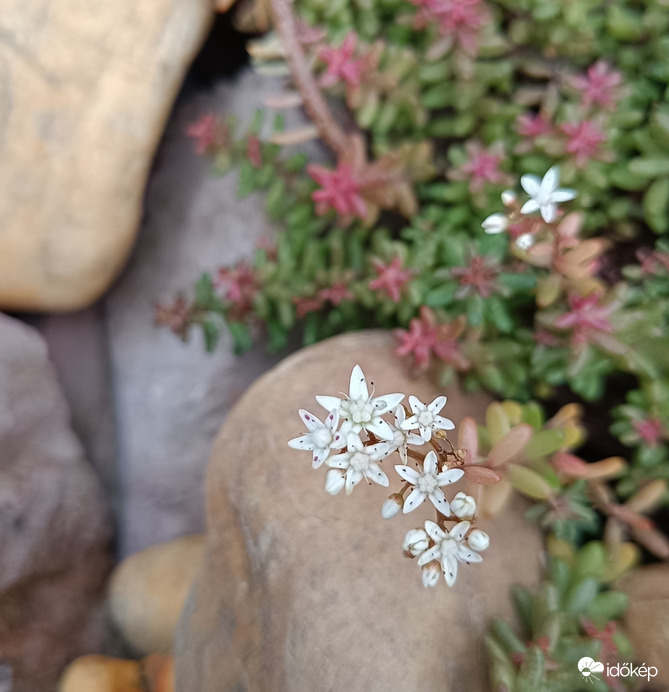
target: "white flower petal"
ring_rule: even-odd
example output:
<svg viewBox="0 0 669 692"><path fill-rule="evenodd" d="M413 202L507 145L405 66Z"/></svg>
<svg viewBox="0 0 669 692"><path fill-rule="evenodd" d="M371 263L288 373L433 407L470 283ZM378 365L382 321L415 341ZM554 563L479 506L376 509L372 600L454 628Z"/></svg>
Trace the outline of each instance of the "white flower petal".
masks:
<svg viewBox="0 0 669 692"><path fill-rule="evenodd" d="M441 555L438 544L426 551L418 558L417 563L419 567L441 557Z"/></svg>
<svg viewBox="0 0 669 692"><path fill-rule="evenodd" d="M365 474L367 478L380 485L384 487L389 487L389 480L387 476L381 469L377 464L372 463L369 467L369 471Z"/></svg>
<svg viewBox="0 0 669 692"><path fill-rule="evenodd" d="M329 450L326 448L318 448L313 450L312 468L316 469L320 467L327 458Z"/></svg>
<svg viewBox="0 0 669 692"><path fill-rule="evenodd" d="M367 400L370 398L365 376L360 366L356 364L353 369L350 377L349 390L349 395L350 399L360 399Z"/></svg>
<svg viewBox="0 0 669 692"><path fill-rule="evenodd" d="M559 186L559 166L556 165L551 167L546 173L541 181L539 193L542 198L549 199L552 194Z"/></svg>
<svg viewBox="0 0 669 692"><path fill-rule="evenodd" d="M430 538L436 543L438 543L447 538L446 533L434 522L426 519L425 524L425 530Z"/></svg>
<svg viewBox="0 0 669 692"><path fill-rule="evenodd" d="M373 433L379 437L392 442L393 436L393 430L389 423L380 417L364 425L365 429Z"/></svg>
<svg viewBox="0 0 669 692"><path fill-rule="evenodd" d="M326 492L332 495L338 494L345 486L344 474L342 471L335 469L331 469L326 473L325 488Z"/></svg>
<svg viewBox="0 0 669 692"><path fill-rule="evenodd" d="M288 444L291 448L301 450L306 450L310 451L314 449L314 444L311 440L311 437L308 433L299 437L289 440Z"/></svg>
<svg viewBox="0 0 669 692"><path fill-rule="evenodd" d="M520 210L520 213L525 214L530 214L535 212L540 209L539 203L535 199L530 199L524 203Z"/></svg>
<svg viewBox="0 0 669 692"><path fill-rule="evenodd" d="M329 429L332 433L336 429L339 421L339 413L338 409L334 409L330 411L330 412L325 421L325 424Z"/></svg>
<svg viewBox="0 0 669 692"><path fill-rule="evenodd" d="M303 409L299 409L298 412L303 422L307 428L309 432L325 427L323 423L311 413L308 411Z"/></svg>
<svg viewBox="0 0 669 692"><path fill-rule="evenodd" d="M423 472L426 474L434 475L437 469L437 456L435 450L430 450L425 457L423 464Z"/></svg>
<svg viewBox="0 0 669 692"><path fill-rule="evenodd" d="M464 471L462 469L455 468L444 471L437 475L437 480L440 487L451 484L458 481L464 475Z"/></svg>
<svg viewBox="0 0 669 692"><path fill-rule="evenodd" d="M346 474L346 483L345 481L346 493L347 495L351 494L354 488L363 478L363 474L359 471L349 468Z"/></svg>
<svg viewBox="0 0 669 692"><path fill-rule="evenodd" d="M413 413L416 414L426 409L425 405L416 397L413 395L409 395L408 399L410 407Z"/></svg>
<svg viewBox="0 0 669 692"><path fill-rule="evenodd" d="M343 469L347 469L350 464L350 453L344 453L329 457L327 460L327 465L331 468Z"/></svg>
<svg viewBox="0 0 669 692"><path fill-rule="evenodd" d="M414 485L418 482L419 476L418 472L414 469L408 466L404 465L396 465L394 468L399 475L405 480Z"/></svg>
<svg viewBox="0 0 669 692"><path fill-rule="evenodd" d="M419 425L419 430L421 437L424 442L430 442L432 435L432 428L421 425Z"/></svg>
<svg viewBox="0 0 669 692"><path fill-rule="evenodd" d="M434 506L439 512L445 516L450 516L450 508L448 500L447 501L443 492L440 488L435 488L429 495L430 500Z"/></svg>
<svg viewBox="0 0 669 692"><path fill-rule="evenodd" d="M445 580L448 586L452 586L456 582L458 567L457 560L453 555L448 555L443 557L442 562L442 566L444 573Z"/></svg>
<svg viewBox="0 0 669 692"><path fill-rule="evenodd" d="M395 408L403 400L405 395L401 393L394 393L374 398L371 402L378 414L387 412Z"/></svg>
<svg viewBox="0 0 669 692"><path fill-rule="evenodd" d="M536 196L539 192L541 187L541 180L537 176L530 174L526 174L521 177L520 182L522 186L526 193L532 197Z"/></svg>
<svg viewBox="0 0 669 692"><path fill-rule="evenodd" d="M409 430L414 429L418 427L418 420L417 415L412 415L403 422L401 426L403 430ZM421 443L422 445L422 440Z"/></svg>
<svg viewBox="0 0 669 692"><path fill-rule="evenodd" d="M449 532L449 537L456 541L461 542L469 529L471 525L469 521L462 521L453 527Z"/></svg>
<svg viewBox="0 0 669 692"><path fill-rule="evenodd" d="M416 488L414 488L405 501L403 509L403 513L409 513L415 509L423 503L426 497L425 493L422 492Z"/></svg>
<svg viewBox="0 0 669 692"><path fill-rule="evenodd" d="M434 414L438 414L441 410L446 405L447 401L447 396L438 396L427 406L427 410Z"/></svg>
<svg viewBox="0 0 669 692"><path fill-rule="evenodd" d="M440 416L436 416L433 423L433 427L438 429L447 430L452 430L456 427L453 421L445 417Z"/></svg>
<svg viewBox="0 0 669 692"><path fill-rule="evenodd" d="M339 409L342 402L342 399L332 396L316 395L316 400L320 405L328 411L337 410Z"/></svg>
<svg viewBox="0 0 669 692"><path fill-rule="evenodd" d="M457 553L457 558L460 562L471 563L475 563L482 562L482 556L475 552L470 548L462 544L458 546Z"/></svg>
<svg viewBox="0 0 669 692"><path fill-rule="evenodd" d="M547 203L549 204L542 205L540 209L542 218L547 223L552 223L557 217L557 205L552 203Z"/></svg>
<svg viewBox="0 0 669 692"><path fill-rule="evenodd" d="M551 201L557 203L565 202L570 201L577 197L578 194L576 190L567 188L563 188L555 191L551 196Z"/></svg>
<svg viewBox="0 0 669 692"><path fill-rule="evenodd" d="M354 452L361 451L365 448L358 434L354 432L348 432L346 439L347 448L348 452Z"/></svg>

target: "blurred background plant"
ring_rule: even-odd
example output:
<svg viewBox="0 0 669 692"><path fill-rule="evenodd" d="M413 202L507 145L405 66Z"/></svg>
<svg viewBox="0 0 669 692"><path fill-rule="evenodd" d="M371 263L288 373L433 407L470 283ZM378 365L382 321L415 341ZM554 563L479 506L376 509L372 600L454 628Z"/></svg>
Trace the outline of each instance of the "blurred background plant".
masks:
<svg viewBox="0 0 669 692"><path fill-rule="evenodd" d="M236 168L241 196L263 191L268 215L280 228L275 245L258 247L254 263L217 268L199 278L194 291L157 307L157 321L185 339L192 327L202 328L209 350L225 328L242 352L263 332L273 350L282 348L296 329L306 345L339 332L373 326L396 330L397 350L417 372L429 371L444 387L457 378L467 390L482 387L505 399L540 399L553 415L546 423L536 403L499 403L476 443L489 456L509 434L525 441L520 462L498 461L505 480L490 491L499 495L513 487L536 502L530 514L558 541L567 541L573 553L551 557L548 582L555 609L568 614L558 629L568 637L590 637L583 612L597 631L609 625L584 606L574 610L568 603L582 576L564 576L580 559L573 546L598 537L605 564L621 560L630 568L642 554L668 558L666 539L647 516L667 503L669 423L669 352L666 347L669 306L669 177L669 0L617 0L604 6L593 0L563 3L544 0L298 0L291 8L282 0L257 0L241 9L240 21L266 34L248 46L255 69L287 75L287 91L267 100L268 110L245 129L220 114L209 113L189 128L197 152L210 158L214 176ZM557 647L551 612L545 610L525 625L527 638L536 642L547 626L552 647L510 645L498 631L490 640L494 666L501 680L522 652L521 671L541 661L571 660L573 649ZM539 217L521 212L520 174L541 177L558 164L560 184L579 193L567 207ZM316 139L332 151L330 163L313 163L296 145ZM308 126L285 132L281 110L302 106L311 120ZM597 573L585 588L594 600L607 579ZM591 433L580 458L572 452Z"/></svg>

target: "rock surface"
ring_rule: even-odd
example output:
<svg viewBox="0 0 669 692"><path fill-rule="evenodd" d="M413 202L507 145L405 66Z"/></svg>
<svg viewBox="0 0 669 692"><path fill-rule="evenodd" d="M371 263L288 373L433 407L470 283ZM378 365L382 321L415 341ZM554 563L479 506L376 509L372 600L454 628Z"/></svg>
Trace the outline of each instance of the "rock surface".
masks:
<svg viewBox="0 0 669 692"><path fill-rule="evenodd" d="M176 635L176 684L178 690L221 691L326 692L400 690L487 690L487 668L481 640L491 615L511 616L508 588L514 582L533 584L539 580L541 544L539 532L522 521L522 508L516 506L484 525L492 541L482 564L463 567L453 590L441 582L436 590L424 590L417 564L400 556L404 533L433 515L426 507L384 523L379 510L388 490L361 485L350 495L327 496L323 490L325 469L312 470L309 455L289 448L286 441L304 431L296 412L299 406L318 412L314 394L335 394L347 388L352 365L359 362L378 393L404 391L430 402L437 392L430 382L410 379L401 363L393 357L391 337L383 332L364 332L340 336L294 354L257 381L230 413L215 445L207 476L207 543L202 573L190 595ZM457 422L466 415L482 416L487 401L484 396L466 396L451 387L445 413Z"/></svg>
<svg viewBox="0 0 669 692"><path fill-rule="evenodd" d="M625 632L629 636L634 652L635 660L648 666L655 666L658 670L658 675L651 681L655 684L664 685L669 690L669 564L659 564L641 567L633 572L617 586L628 594L630 602L623 621Z"/></svg>
<svg viewBox="0 0 669 692"><path fill-rule="evenodd" d="M121 269L132 246L141 216L145 182L166 120L186 70L204 38L213 15L211 0L150 0L98 3L75 0L33 0L8 0L3 4L0 52L0 156L3 162L0 178L0 309L69 310L87 305L101 295Z"/></svg>
<svg viewBox="0 0 669 692"><path fill-rule="evenodd" d="M85 459L78 441L69 427L68 411L47 357L45 343L34 330L0 313L0 566L0 659L12 669L15 692L43 692L50 689L58 674L67 661L98 646L103 632L101 600L104 580L110 565L108 516L98 481Z"/></svg>
<svg viewBox="0 0 669 692"><path fill-rule="evenodd" d="M239 358L232 353L231 339L225 334L214 354L206 355L199 331L195 331L187 344L152 323L155 302L171 302L180 291L189 291L201 273L243 260L250 261L261 238L272 238L275 229L268 220L261 195L238 200L236 176L211 177L209 160L194 153L194 143L183 134L188 124L207 112L234 114L240 124L249 123L264 97L281 90L282 80L259 76L247 70L208 93L183 103L177 110L165 134L147 191L146 212L138 243L126 271L104 301L117 425L120 509L119 524L119 552L124 557L153 544L204 530L204 472L212 443L224 417L252 381L277 361L278 355L268 355L263 345Z"/></svg>
<svg viewBox="0 0 669 692"><path fill-rule="evenodd" d="M201 566L204 544L204 536L189 536L148 548L127 558L113 572L109 587L109 606L112 619L126 642L140 655L152 653L170 653L173 647L173 634L187 596L195 577Z"/></svg>

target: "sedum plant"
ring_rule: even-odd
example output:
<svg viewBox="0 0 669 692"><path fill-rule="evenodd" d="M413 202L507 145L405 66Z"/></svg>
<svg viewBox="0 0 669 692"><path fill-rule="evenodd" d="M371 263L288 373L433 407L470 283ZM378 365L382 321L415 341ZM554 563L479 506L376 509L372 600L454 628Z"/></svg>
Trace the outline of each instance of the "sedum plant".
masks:
<svg viewBox="0 0 669 692"><path fill-rule="evenodd" d="M156 307L156 320L185 340L193 328L201 328L210 351L225 330L241 352L262 335L271 349L282 349L297 329L306 345L343 331L375 326L395 330L398 354L415 373L427 373L443 386L483 387L505 401L491 405L484 424L464 419L453 444L441 427L425 438L417 420L431 408L409 398L409 409L393 399L376 412L366 389L352 382L348 400L324 397L325 422L301 410L307 433L290 444L313 452L314 466L327 465L326 490L352 490L363 478L384 485L390 482L381 465L389 453L400 454L403 488L385 501L383 514L404 513L422 478L461 473L464 497L452 497L432 521L408 532L404 553L420 549L424 581L431 586L445 567L449 584L459 549L478 555L473 522L453 508L476 507L476 517L495 513L515 491L533 503L527 515L547 532L551 556L545 583L536 595L524 593L522 637L497 622L489 642L493 679L499 690L571 689L575 647L599 661L608 650L624 603L610 588L611 580L646 557L669 559L668 541L649 516L669 499L669 361L666 349L669 315L669 149L669 0L615 0L604 5L593 0L354 0L257 0L255 10L241 13L245 27L255 15L265 36L248 44L254 69L287 76L287 90L267 98L267 111L243 126L217 113L207 113L187 129L198 154L208 157L214 176L236 170L241 197L259 192L278 231L273 243L264 241L251 261L211 269L190 291ZM615 445L616 455L600 459L588 449L576 456L587 430ZM310 161L297 145L317 138L332 155L327 163ZM299 106L307 116L307 125L286 132L281 111ZM471 489L466 475L477 472L496 482ZM605 568L581 571L581 550ZM604 679L595 684L619 690L621 682ZM536 398L557 413L546 420ZM419 441L432 447L428 454L411 448ZM615 646L628 651L621 636Z"/></svg>

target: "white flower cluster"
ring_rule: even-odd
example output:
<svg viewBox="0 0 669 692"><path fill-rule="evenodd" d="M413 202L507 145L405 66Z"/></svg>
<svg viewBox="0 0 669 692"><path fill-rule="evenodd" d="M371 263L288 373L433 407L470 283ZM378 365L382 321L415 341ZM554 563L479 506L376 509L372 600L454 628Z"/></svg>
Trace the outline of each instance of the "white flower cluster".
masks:
<svg viewBox="0 0 669 692"><path fill-rule="evenodd" d="M316 400L328 413L324 422L308 411L300 409L299 414L307 429L306 433L289 441L291 448L312 451L312 466L317 469L324 464L329 467L325 480L325 490L334 496L344 488L348 495L363 479L388 488L390 482L380 463L395 451L403 462L393 467L404 483L402 490L391 495L383 504L381 514L384 519L412 512L428 499L437 511L437 522L425 521L425 529L414 529L407 534L403 548L404 554L409 557L419 556L418 564L422 567L424 586L433 586L437 581L439 564L444 573L447 584L453 585L457 574L457 562L480 562L481 558L476 551L487 548L488 534L470 527L476 520L476 504L473 498L460 491L449 503L442 488L460 480L464 474L461 460L450 445L450 451L441 448L440 441L446 439L445 432L455 427L451 420L439 415L447 402L446 396L440 396L427 405L414 396L408 396L409 411L402 403L406 395L399 393L378 396L370 395L365 375L358 364L351 373L348 396L341 398L330 396L316 396ZM420 447L427 443L433 447L425 454L410 452L410 447ZM457 523L449 530L444 526L447 521ZM409 455L415 462L415 468L409 465ZM392 415L392 422L383 417Z"/></svg>
<svg viewBox="0 0 669 692"><path fill-rule="evenodd" d="M545 223L551 223L556 220L558 213L558 203L573 200L577 195L577 191L567 188L559 188L560 175L558 166L553 166L546 173L542 179L530 174L522 175L520 181L521 185L530 198L520 208L516 214L525 215L539 212ZM513 220L514 214L494 213L483 221L482 226L487 234L497 234L506 231ZM515 192L508 190L502 193L502 201L505 207L510 208L515 207L517 198ZM526 233L517 238L516 243L522 249L528 249L533 243L532 234Z"/></svg>

